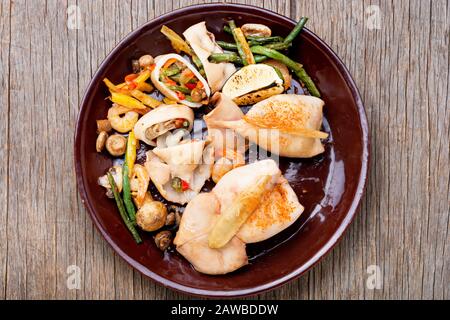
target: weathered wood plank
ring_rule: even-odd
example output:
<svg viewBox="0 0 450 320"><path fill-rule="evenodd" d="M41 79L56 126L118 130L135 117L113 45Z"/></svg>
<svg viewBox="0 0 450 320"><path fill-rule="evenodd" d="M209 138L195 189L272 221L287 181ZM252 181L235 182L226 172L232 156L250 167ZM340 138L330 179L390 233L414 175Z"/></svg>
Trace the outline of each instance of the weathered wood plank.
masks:
<svg viewBox="0 0 450 320"><path fill-rule="evenodd" d="M6 299L6 284L8 257L7 253L8 247L8 231L7 227L8 213L8 168L9 159L8 148L9 126L9 105L10 83L9 79L10 51L11 47L10 36L10 24L11 20L10 7L10 3L5 0L0 1L0 39L1 43L0 48L0 108L2 116L0 119L0 179L4 191L0 194L0 282L0 299Z"/></svg>
<svg viewBox="0 0 450 320"><path fill-rule="evenodd" d="M13 132L12 123L20 123L23 128L29 128L23 131L21 136L10 134L8 145L9 164L8 169L8 218L6 224L8 232L8 237L6 279L6 296L11 299L25 298L27 290L27 272L28 258L27 249L28 243L27 222L24 226L23 221L28 221L28 213L32 209L31 197L34 193L28 178L34 173L31 154L35 148L29 148L28 143L32 141L34 133L30 115L30 99L26 99L26 95L31 93L27 89L33 88L31 77L23 77L31 63L31 54L30 31L25 22L25 15L20 13L26 12L26 6L24 2L12 2L10 8L11 29L9 67L9 120L10 132ZM16 232L23 226L25 232ZM36 239L42 239L39 235Z"/></svg>

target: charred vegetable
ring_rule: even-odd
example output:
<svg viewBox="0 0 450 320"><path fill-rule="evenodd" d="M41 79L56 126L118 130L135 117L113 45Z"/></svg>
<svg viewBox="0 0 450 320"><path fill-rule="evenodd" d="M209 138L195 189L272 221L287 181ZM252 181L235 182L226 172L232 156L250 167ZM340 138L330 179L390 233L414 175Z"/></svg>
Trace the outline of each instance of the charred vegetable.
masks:
<svg viewBox="0 0 450 320"><path fill-rule="evenodd" d="M313 81L306 72L302 65L292 60L285 55L275 50L261 46L255 46L251 48L253 53L264 55L271 58L281 62L294 72L301 82L306 86L308 90L312 95L316 97L321 97L320 93L315 85Z"/></svg>
<svg viewBox="0 0 450 320"><path fill-rule="evenodd" d="M284 89L283 85L284 81L282 78L273 67L263 64L256 64L243 67L229 78L222 90L223 94L234 100L238 105L243 105L254 104L271 96L282 93Z"/></svg>
<svg viewBox="0 0 450 320"><path fill-rule="evenodd" d="M296 38L301 31L305 25L307 23L308 19L307 17L302 17L294 28L286 38L285 37L284 43L289 44Z"/></svg>
<svg viewBox="0 0 450 320"><path fill-rule="evenodd" d="M110 185L121 217L126 226L132 235L137 244L141 244L142 240L139 235L132 222L130 221L125 209L123 202L116 185L113 176L108 171L107 175L108 179Z"/></svg>
<svg viewBox="0 0 450 320"><path fill-rule="evenodd" d="M134 205L132 201L130 184L129 177L129 168L127 162L128 161L125 161L123 167L123 198L126 210L128 214L129 219L134 225L136 222L136 211Z"/></svg>
<svg viewBox="0 0 450 320"><path fill-rule="evenodd" d="M229 26L233 35L234 39L236 43L238 52L242 59L244 66L251 64L255 64L255 60L249 45L241 29L236 27L235 23L233 20L229 21Z"/></svg>
<svg viewBox="0 0 450 320"><path fill-rule="evenodd" d="M243 61L240 57L240 56L235 53L228 52L226 53L214 53L210 55L209 60L214 63L229 62L236 64L243 65ZM264 61L268 59L268 57L260 55L255 55L254 58L256 63L259 63Z"/></svg>

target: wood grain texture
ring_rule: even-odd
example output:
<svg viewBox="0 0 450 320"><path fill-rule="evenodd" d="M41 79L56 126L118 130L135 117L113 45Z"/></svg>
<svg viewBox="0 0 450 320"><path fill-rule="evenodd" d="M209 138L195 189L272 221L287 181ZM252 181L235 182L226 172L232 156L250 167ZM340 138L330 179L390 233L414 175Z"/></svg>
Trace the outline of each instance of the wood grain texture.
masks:
<svg viewBox="0 0 450 320"><path fill-rule="evenodd" d="M350 70L363 96L372 135L372 158L369 184L359 214L339 245L313 269L300 279L256 298L295 299L450 299L449 207L450 157L449 151L450 123L449 103L450 61L449 50L450 4L445 0L316 0L310 1L248 0L236 2L262 6L295 19L304 15L311 17L308 27L322 38L338 53ZM149 299L190 298L154 284L132 269L113 252L93 226L77 194L73 164L73 133L81 97L97 67L115 45L127 34L149 20L173 9L205 1L119 0L0 0L0 131L0 182L3 186L0 198L0 299ZM366 287L367 269L371 265L381 266L382 286L380 290L371 290ZM67 288L67 267L77 265L81 272L81 287L76 291ZM77 4L81 13L80 29L67 28L66 9ZM380 7L381 29L370 29L371 5Z"/></svg>

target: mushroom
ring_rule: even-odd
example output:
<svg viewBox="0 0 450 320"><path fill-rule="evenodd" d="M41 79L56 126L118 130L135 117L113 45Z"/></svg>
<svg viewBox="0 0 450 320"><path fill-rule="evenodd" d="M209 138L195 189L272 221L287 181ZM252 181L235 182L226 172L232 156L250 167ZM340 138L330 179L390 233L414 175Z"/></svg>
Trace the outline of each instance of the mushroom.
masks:
<svg viewBox="0 0 450 320"><path fill-rule="evenodd" d="M144 55L139 58L139 66L142 68L148 67L154 63L154 60L152 56L150 55Z"/></svg>
<svg viewBox="0 0 450 320"><path fill-rule="evenodd" d="M101 120L97 120L97 132L100 133L104 131L105 132L109 133L112 129L110 121L107 119L103 119Z"/></svg>
<svg viewBox="0 0 450 320"><path fill-rule="evenodd" d="M174 225L176 222L176 214L175 212L171 212L167 215L165 225L168 226Z"/></svg>
<svg viewBox="0 0 450 320"><path fill-rule="evenodd" d="M246 37L250 36L261 37L270 37L272 32L270 28L265 25L261 24L247 23L249 24L244 24L241 28L242 31Z"/></svg>
<svg viewBox="0 0 450 320"><path fill-rule="evenodd" d="M121 156L125 153L126 149L127 139L123 136L118 134L114 134L107 138L106 143L106 148L109 153L113 156Z"/></svg>
<svg viewBox="0 0 450 320"><path fill-rule="evenodd" d="M144 204L138 211L136 214L136 221L138 225L142 230L150 232L155 231L161 228L165 225L167 216L167 210L164 204L158 201L153 201Z"/></svg>
<svg viewBox="0 0 450 320"><path fill-rule="evenodd" d="M166 230L167 231L162 231L158 233L155 237L155 243L158 248L162 251L166 251L172 242L172 234L171 232Z"/></svg>
<svg viewBox="0 0 450 320"><path fill-rule="evenodd" d="M107 132L103 131L101 131L98 136L96 142L96 151L100 153L101 151L102 153L104 146L105 148L106 139L107 141L108 136Z"/></svg>

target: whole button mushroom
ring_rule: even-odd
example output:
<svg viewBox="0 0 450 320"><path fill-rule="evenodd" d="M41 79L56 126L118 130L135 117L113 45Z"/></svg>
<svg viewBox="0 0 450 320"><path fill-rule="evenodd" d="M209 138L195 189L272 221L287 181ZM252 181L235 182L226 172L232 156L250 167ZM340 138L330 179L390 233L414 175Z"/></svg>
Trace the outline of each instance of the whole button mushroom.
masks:
<svg viewBox="0 0 450 320"><path fill-rule="evenodd" d="M166 225L167 211L166 206L162 203L158 201L153 201L144 204L138 211L136 214L136 221L139 227L143 230L148 232L152 232L157 230L161 228Z"/></svg>

